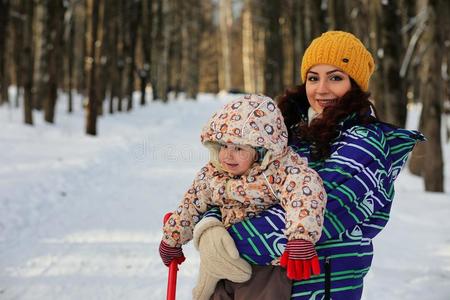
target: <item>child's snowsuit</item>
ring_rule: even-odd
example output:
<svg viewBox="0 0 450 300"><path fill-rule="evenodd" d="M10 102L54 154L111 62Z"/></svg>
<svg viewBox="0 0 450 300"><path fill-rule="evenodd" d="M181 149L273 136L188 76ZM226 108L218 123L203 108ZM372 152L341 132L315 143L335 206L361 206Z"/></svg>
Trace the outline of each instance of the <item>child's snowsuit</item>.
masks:
<svg viewBox="0 0 450 300"><path fill-rule="evenodd" d="M245 95L227 104L212 116L201 132L201 142L211 150L211 160L198 173L179 206L164 226L163 242L171 246L180 246L191 240L194 226L200 219L202 214L215 206L220 208L224 225L228 226L256 215L279 202L286 211L286 225L285 234L289 240L304 239L315 244L321 235L324 211L326 204L326 194L321 179L315 171L308 167L307 161L287 146L287 131L281 113L272 99L259 95ZM262 161L254 164L243 176L231 176L221 168L218 159L219 146L226 143L264 147L267 151Z"/></svg>

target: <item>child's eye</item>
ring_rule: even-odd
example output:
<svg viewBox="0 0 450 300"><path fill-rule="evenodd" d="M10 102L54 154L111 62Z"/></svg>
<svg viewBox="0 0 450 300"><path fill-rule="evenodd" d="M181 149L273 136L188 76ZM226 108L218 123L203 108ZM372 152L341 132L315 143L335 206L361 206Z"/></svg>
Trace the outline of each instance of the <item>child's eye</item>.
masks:
<svg viewBox="0 0 450 300"><path fill-rule="evenodd" d="M226 149L229 147L226 145L221 145L221 148Z"/></svg>
<svg viewBox="0 0 450 300"><path fill-rule="evenodd" d="M241 151L243 149L240 147L236 147L236 149L235 147L236 151Z"/></svg>

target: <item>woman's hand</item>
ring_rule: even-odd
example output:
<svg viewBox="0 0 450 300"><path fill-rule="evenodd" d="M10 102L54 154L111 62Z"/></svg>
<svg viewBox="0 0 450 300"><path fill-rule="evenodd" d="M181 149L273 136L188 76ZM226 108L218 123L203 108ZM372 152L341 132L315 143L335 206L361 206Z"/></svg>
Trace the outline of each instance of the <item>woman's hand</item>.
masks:
<svg viewBox="0 0 450 300"><path fill-rule="evenodd" d="M224 226L219 220L213 217L208 217L201 220L196 226L194 230L194 245L199 251L202 264L209 273L219 278L228 279L235 282L243 282L249 279L251 274L251 267L246 261L241 258L233 240Z"/></svg>
<svg viewBox="0 0 450 300"><path fill-rule="evenodd" d="M287 269L287 274L288 278L295 280L305 280L310 278L311 274L316 275L320 274L320 267L318 257L314 246L311 242L301 239L296 240L291 240L287 242L286 248L280 260L280 266L281 266Z"/></svg>
<svg viewBox="0 0 450 300"><path fill-rule="evenodd" d="M246 261L241 258L233 240L224 226L221 221L213 217L205 217L198 223L194 229L194 244L200 254L200 265L199 276L197 284L193 291L193 299L209 299L213 293L217 282L221 279L227 279L234 282L244 282L250 279L251 273L251 267Z"/></svg>

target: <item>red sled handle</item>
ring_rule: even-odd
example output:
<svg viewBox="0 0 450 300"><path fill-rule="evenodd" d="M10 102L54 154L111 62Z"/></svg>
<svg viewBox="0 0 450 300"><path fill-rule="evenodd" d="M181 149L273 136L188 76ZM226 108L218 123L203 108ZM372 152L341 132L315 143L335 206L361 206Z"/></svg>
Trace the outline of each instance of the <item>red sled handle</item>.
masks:
<svg viewBox="0 0 450 300"><path fill-rule="evenodd" d="M167 300L175 300L176 296L176 285L177 279L178 263L175 259L170 263L169 268L168 278L167 289ZM165 224L172 214L172 213L168 212L170 213L165 214L163 221L164 223Z"/></svg>
<svg viewBox="0 0 450 300"><path fill-rule="evenodd" d="M176 290L177 278L178 264L175 260L170 263L169 270L168 278L167 291L167 300L175 300L176 298Z"/></svg>

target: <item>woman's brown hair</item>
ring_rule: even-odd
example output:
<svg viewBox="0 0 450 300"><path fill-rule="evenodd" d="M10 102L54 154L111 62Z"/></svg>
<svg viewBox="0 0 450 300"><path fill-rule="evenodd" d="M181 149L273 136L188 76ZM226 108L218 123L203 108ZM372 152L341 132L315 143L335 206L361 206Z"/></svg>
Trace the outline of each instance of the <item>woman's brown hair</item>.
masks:
<svg viewBox="0 0 450 300"><path fill-rule="evenodd" d="M320 160L328 158L331 153L331 145L340 134L341 124L347 117L352 116L354 121L358 124L365 125L379 121L373 105L369 100L370 94L361 90L355 82L351 78L351 89L345 94L341 98L335 105L324 109L320 118L316 118L308 124L308 110L310 106L306 94L305 84L286 90L285 93L277 98L278 105L283 115L286 126L289 130L290 140L295 139L311 144L311 158L314 160Z"/></svg>

